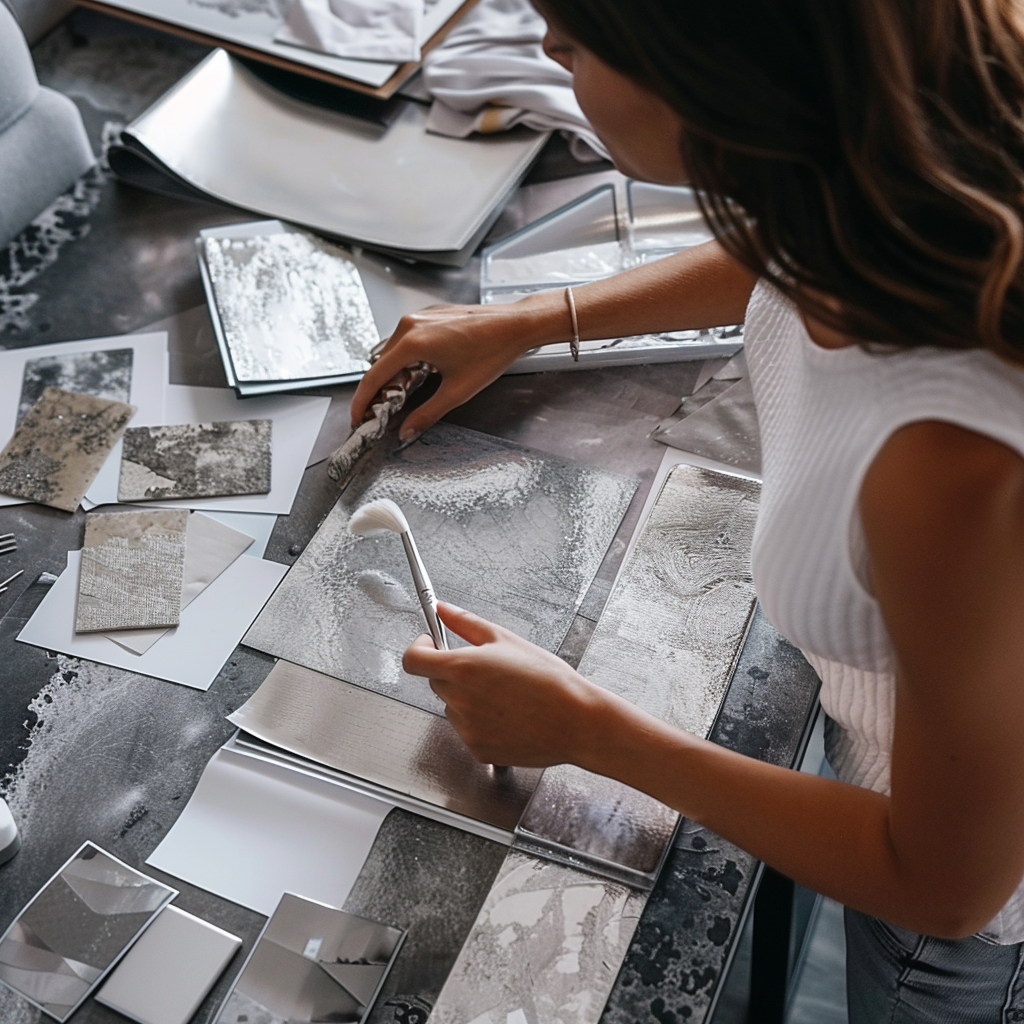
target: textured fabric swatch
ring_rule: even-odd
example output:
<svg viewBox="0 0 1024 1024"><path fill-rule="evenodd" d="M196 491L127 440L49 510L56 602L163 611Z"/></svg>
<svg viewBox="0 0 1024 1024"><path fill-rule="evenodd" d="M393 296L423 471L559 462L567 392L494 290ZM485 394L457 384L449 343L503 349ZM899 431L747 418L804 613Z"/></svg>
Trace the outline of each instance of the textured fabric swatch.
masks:
<svg viewBox="0 0 1024 1024"><path fill-rule="evenodd" d="M148 511L91 514L87 517L80 573L75 632L90 632L175 625L179 622L186 550L186 531L189 514L186 510Z"/></svg>

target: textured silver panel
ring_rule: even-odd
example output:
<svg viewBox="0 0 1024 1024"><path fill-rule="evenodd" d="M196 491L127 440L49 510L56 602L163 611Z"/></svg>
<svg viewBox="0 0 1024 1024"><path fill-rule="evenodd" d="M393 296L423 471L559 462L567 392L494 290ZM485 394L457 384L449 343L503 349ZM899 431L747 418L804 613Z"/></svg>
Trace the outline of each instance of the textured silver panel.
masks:
<svg viewBox="0 0 1024 1024"><path fill-rule="evenodd" d="M131 428L125 432L118 490L119 501L134 501L269 493L271 488L272 420L260 419Z"/></svg>
<svg viewBox="0 0 1024 1024"><path fill-rule="evenodd" d="M85 538L81 560L75 628L78 633L126 629L173 626L179 622L186 550L186 535L189 513L184 510L148 511L90 514L86 519Z"/></svg>
<svg viewBox="0 0 1024 1024"><path fill-rule="evenodd" d="M405 674L400 665L405 647L426 628L401 543L396 535L352 537L346 528L352 511L369 500L395 499L407 517L439 597L475 611L547 649L557 650L606 552L636 487L632 480L549 456L501 439L439 423L412 446L390 457L378 473L375 465L362 466L243 640L248 646L443 715L443 705L422 679Z"/></svg>
<svg viewBox="0 0 1024 1024"><path fill-rule="evenodd" d="M476 761L446 719L404 704L385 699L362 688L280 660L257 692L228 719L250 734L287 751L407 795L511 832L516 827L541 772L523 768L499 772Z"/></svg>
<svg viewBox="0 0 1024 1024"><path fill-rule="evenodd" d="M583 874L567 866L536 860L513 851L506 859L430 1017L431 1024L578 1024L598 1021L638 921L644 900L625 886Z"/></svg>
<svg viewBox="0 0 1024 1024"><path fill-rule="evenodd" d="M305 233L286 232L243 238L206 237L202 248L236 379L241 382L296 380L364 372L369 366L369 354L380 338L358 270L339 248Z"/></svg>
<svg viewBox="0 0 1024 1024"><path fill-rule="evenodd" d="M728 683L755 599L749 561L760 490L757 482L687 466L677 466L668 475L641 536L618 581L578 669L582 675L668 722L704 737L709 732ZM546 770L518 830L517 845L647 887L652 886L679 816L676 812L634 789L571 765L560 765Z"/></svg>
<svg viewBox="0 0 1024 1024"><path fill-rule="evenodd" d="M117 401L46 387L40 397L26 414L0 455L0 492L72 512L76 510L82 498L120 437L135 410L133 406Z"/></svg>

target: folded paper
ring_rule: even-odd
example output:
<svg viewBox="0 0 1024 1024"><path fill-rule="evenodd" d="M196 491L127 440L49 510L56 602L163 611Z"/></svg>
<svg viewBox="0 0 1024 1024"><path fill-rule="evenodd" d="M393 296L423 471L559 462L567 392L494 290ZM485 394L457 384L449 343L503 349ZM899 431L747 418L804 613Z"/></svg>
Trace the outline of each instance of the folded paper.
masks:
<svg viewBox="0 0 1024 1024"><path fill-rule="evenodd" d="M275 36L275 40L342 57L367 60L407 62L419 60L425 0L292 0L285 22Z"/></svg>

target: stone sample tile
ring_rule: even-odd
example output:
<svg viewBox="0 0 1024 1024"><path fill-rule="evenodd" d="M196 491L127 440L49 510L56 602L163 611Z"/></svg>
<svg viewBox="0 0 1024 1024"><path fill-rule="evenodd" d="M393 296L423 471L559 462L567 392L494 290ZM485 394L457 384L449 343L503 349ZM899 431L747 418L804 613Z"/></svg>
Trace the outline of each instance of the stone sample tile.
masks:
<svg viewBox="0 0 1024 1024"><path fill-rule="evenodd" d="M268 494L271 488L272 421L267 419L130 428L125 432L118 490L119 501L134 501L260 494Z"/></svg>
<svg viewBox="0 0 1024 1024"><path fill-rule="evenodd" d="M77 632L99 632L113 630L172 626L179 623L186 552L186 533L189 514L186 510L146 511L89 514L86 519L85 540L82 554L75 628Z"/></svg>
<svg viewBox="0 0 1024 1024"><path fill-rule="evenodd" d="M645 900L627 887L513 851L506 859L430 1016L431 1024L578 1024L599 1019L637 924Z"/></svg>
<svg viewBox="0 0 1024 1024"><path fill-rule="evenodd" d="M130 401L134 352L131 348L49 355L27 360L24 367L22 387L17 418L19 423L47 387L55 387L65 391L86 394L127 403Z"/></svg>
<svg viewBox="0 0 1024 1024"><path fill-rule="evenodd" d="M0 453L0 492L72 512L76 510L82 498L122 434L136 408L126 403L47 387L22 420L11 439Z"/></svg>
<svg viewBox="0 0 1024 1024"><path fill-rule="evenodd" d="M405 648L426 627L398 536L354 537L347 530L350 515L363 503L383 497L396 501L406 515L439 597L474 611L553 652L560 646L615 534L636 487L633 480L541 453L506 440L439 423L415 444L389 457L379 469L374 461L363 464L243 640L248 646L441 715L444 707L422 679L405 674L400 665Z"/></svg>

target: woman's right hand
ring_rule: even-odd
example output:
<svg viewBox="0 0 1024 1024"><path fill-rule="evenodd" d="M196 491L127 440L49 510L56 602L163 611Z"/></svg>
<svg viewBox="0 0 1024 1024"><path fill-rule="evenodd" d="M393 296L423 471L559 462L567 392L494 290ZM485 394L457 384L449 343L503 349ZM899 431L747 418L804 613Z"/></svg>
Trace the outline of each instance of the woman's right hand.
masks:
<svg viewBox="0 0 1024 1024"><path fill-rule="evenodd" d="M537 345L558 340L569 325L568 315L547 293L514 303L498 305L438 305L403 317L387 342L379 358L364 376L351 402L352 428L360 425L375 394L404 368L420 362L428 363L441 374L442 381L435 395L407 416L400 431L403 442L423 432L454 407L464 403L498 377L519 355Z"/></svg>

